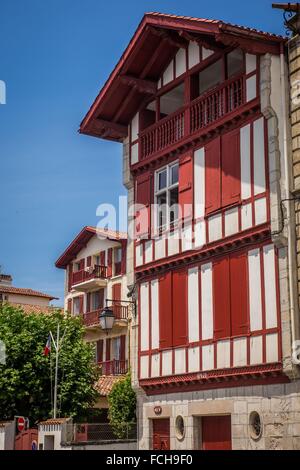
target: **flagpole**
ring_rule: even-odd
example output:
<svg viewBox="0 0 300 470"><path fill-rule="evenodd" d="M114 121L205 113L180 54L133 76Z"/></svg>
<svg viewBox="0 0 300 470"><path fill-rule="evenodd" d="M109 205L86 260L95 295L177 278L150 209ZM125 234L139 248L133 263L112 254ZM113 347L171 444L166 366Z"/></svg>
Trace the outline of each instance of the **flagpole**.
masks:
<svg viewBox="0 0 300 470"><path fill-rule="evenodd" d="M58 368L59 348L59 342L60 326L58 321L57 328L57 334L55 347L56 353L55 375L54 394L54 399L53 414L53 418L56 419L57 409L57 396L58 376Z"/></svg>

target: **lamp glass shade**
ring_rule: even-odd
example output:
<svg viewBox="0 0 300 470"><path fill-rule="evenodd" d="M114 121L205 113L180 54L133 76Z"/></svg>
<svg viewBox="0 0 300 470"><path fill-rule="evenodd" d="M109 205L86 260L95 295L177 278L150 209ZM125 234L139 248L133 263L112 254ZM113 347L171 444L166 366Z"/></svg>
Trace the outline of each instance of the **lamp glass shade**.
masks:
<svg viewBox="0 0 300 470"><path fill-rule="evenodd" d="M107 331L112 329L114 324L115 318L113 311L109 307L105 307L99 316L99 321L100 325L103 330Z"/></svg>

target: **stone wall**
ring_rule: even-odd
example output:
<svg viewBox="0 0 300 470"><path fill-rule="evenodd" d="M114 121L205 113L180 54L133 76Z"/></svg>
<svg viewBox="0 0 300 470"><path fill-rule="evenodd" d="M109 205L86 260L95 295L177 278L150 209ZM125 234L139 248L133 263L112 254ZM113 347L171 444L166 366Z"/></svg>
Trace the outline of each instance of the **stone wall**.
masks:
<svg viewBox="0 0 300 470"><path fill-rule="evenodd" d="M300 36L298 35L289 40L288 49L289 68L291 92L291 103L290 107L291 119L292 149L293 179L294 197L300 197ZM300 200L295 202L296 226L297 260L298 297L300 294Z"/></svg>
<svg viewBox="0 0 300 470"><path fill-rule="evenodd" d="M163 409L160 418L165 417L170 419L171 449L182 450L201 449L201 416L224 415L231 415L232 445L233 450L270 449L289 449L300 450L300 382L296 381L292 383L271 385L242 387L173 394L150 397L139 394L139 449L151 449L152 437L152 429L151 420L157 417L154 412L154 407L158 405ZM256 411L260 415L262 424L262 436L257 440L251 439L250 432L249 418L252 411ZM175 433L175 420L178 415L183 416L185 423L185 436L183 440L177 440Z"/></svg>

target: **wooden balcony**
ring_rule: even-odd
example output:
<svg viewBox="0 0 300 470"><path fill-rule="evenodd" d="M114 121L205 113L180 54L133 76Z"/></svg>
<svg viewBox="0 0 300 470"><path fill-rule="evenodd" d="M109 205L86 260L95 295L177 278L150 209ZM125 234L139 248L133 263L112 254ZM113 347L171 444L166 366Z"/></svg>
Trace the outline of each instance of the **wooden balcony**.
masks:
<svg viewBox="0 0 300 470"><path fill-rule="evenodd" d="M245 76L241 75L225 82L218 87L211 90L194 100L188 105L169 115L141 132L139 141L140 147L140 152L139 159L143 160L154 155L173 145L182 141L192 135L219 121L239 108L246 103L245 84Z"/></svg>
<svg viewBox="0 0 300 470"><path fill-rule="evenodd" d="M108 306L113 310L115 316L115 320L116 322L123 321L127 321L128 319L128 305L124 306L121 302L115 301ZM83 321L85 326L88 327L98 327L100 328L99 320L99 316L103 308L101 308L94 311L92 311L88 312L83 315Z"/></svg>
<svg viewBox="0 0 300 470"><path fill-rule="evenodd" d="M126 360L118 360L114 359L114 360L100 362L99 365L100 366L102 375L125 375L128 371L128 361Z"/></svg>
<svg viewBox="0 0 300 470"><path fill-rule="evenodd" d="M82 291L91 289L91 288L99 286L100 287L105 287L107 280L107 266L96 265L95 266L78 271L74 272L72 276L72 288L76 290Z"/></svg>

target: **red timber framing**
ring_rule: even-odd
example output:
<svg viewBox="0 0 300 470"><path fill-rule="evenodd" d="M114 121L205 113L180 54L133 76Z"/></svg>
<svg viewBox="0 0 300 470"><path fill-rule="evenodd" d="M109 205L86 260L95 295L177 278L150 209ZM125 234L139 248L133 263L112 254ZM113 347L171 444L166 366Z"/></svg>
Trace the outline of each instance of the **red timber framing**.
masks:
<svg viewBox="0 0 300 470"><path fill-rule="evenodd" d="M135 241L135 247L141 246L143 257L142 266L138 266L135 261L135 270L138 275L145 275L154 269L160 270L162 266L195 256L203 257L210 251L220 250L220 247L237 243L243 244L245 239L249 243L249 238L254 240L265 236L270 229L269 165L268 160L268 142L267 125L264 119L264 145L265 189L255 195L254 172L254 123L263 117L260 112L249 117L229 132L225 130L220 136L216 136L207 143L197 146L192 153L188 152L181 155L175 155L167 160L168 165L176 161L184 163L179 165L179 204L194 204L193 197L195 183L193 172L193 167L195 152L200 149L205 149L205 242L203 246L189 251L184 251L180 242L179 247L179 253L175 255L169 255L169 237L174 228L156 234L152 224L151 237L149 225L143 230L144 234L139 236ZM249 157L250 161L250 196L242 199L241 188L240 128L249 125L250 141ZM235 208L239 213L236 234L226 235L225 217L227 212ZM167 165L162 164L154 166L151 172L143 173L138 177L142 182L146 177L148 182L147 191L148 197L153 203L155 171ZM209 225L211 217L221 214L221 232L219 240L210 241ZM155 260L154 241L161 236L165 236L165 258ZM252 227L243 229L242 216L243 207L251 205ZM266 220L262 223L257 220L256 203L264 199L266 203ZM153 249L153 259L147 265L145 255L145 246L149 239L152 239ZM151 206L147 205L147 216L142 218L138 217L137 221L144 221L146 227L148 221L153 221L155 214L151 213ZM191 220L192 226L192 232L195 233L195 225L204 219L195 217ZM180 219L178 228L182 229L184 225ZM146 192L143 199L146 200Z"/></svg>
<svg viewBox="0 0 300 470"><path fill-rule="evenodd" d="M286 40L282 37L239 26L235 26L218 20L214 21L195 18L155 13L146 13L143 18L129 44L112 73L82 122L80 128L80 132L94 136L117 141L122 141L126 132L125 128L139 109L144 107L144 103L149 97L149 93L155 91L154 83L158 81L171 60L180 48L187 48L189 41L195 41L214 51L219 52L227 48L241 48L252 54L262 54L269 53L279 55L281 46ZM155 97L155 92L151 95Z"/></svg>
<svg viewBox="0 0 300 470"><path fill-rule="evenodd" d="M253 243L241 249L236 247L230 252L222 255L218 254L205 261L205 265L209 260L212 264L213 314L213 339L203 340L201 331L202 317L201 297L205 295L201 290L201 282L199 274L199 316L200 340L195 342L189 342L187 335L188 328L187 301L187 274L189 269L196 267L201 271L201 264L192 262L180 269L174 267L169 271L155 278L159 280L159 314L160 340L158 349L151 349L151 305L153 301L149 288L149 350L139 350L139 370L140 384L149 395L158 394L164 392L172 393L177 392L189 385L189 390L197 390L222 387L288 382L288 378L282 375L281 328L278 267L278 252L274 246L274 271L276 275L275 285L276 295L277 327L266 328L266 317L263 248L272 244L270 239L263 243ZM259 249L260 265L262 328L250 331L248 254L255 249ZM242 367L235 366L233 353L235 339L246 339L246 350L247 364ZM230 362L228 368L217 368L218 343L226 340L230 342ZM253 339L262 337L262 362L257 364L251 364L250 351L250 343ZM277 356L278 360L272 363L267 361L266 352L267 335L277 334ZM202 347L212 345L214 349L214 367L210 370L203 370ZM175 374L175 352L178 348L186 350L186 373ZM195 373L189 373L189 348L199 348L199 371ZM172 374L163 377L162 371L163 351L172 351ZM148 377L141 378L140 360L144 357L149 357ZM159 377L152 377L152 357L159 355L160 367ZM140 283L150 282L154 278L151 276L140 279ZM142 337L139 333L139 345Z"/></svg>

